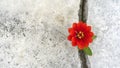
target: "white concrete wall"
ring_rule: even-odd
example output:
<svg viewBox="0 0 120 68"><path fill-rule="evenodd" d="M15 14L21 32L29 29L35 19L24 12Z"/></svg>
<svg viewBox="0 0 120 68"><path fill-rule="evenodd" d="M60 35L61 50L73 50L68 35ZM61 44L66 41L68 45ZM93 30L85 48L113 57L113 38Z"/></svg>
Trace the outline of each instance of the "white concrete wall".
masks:
<svg viewBox="0 0 120 68"><path fill-rule="evenodd" d="M73 22L78 21L78 12L80 0L0 0L0 68L80 68L80 61L78 57L78 52L77 48L73 48L70 43L66 38L68 34L67 32L67 28L70 27ZM90 46L93 51L93 56L89 57L90 65L91 63L91 68L120 68L120 59L119 61L120 53L120 43L119 45L120 37L120 1L118 0L88 0L88 19L87 23L93 26L93 30L97 36L97 38Z"/></svg>
<svg viewBox="0 0 120 68"><path fill-rule="evenodd" d="M91 65L91 68L120 68L120 58L119 60L120 56L120 0L89 0L88 5L89 5L88 9L89 7L88 20L88 24L92 25L93 29L93 30L97 36L97 38L94 42L94 43L91 44L91 47L93 51L93 56L89 57Z"/></svg>
<svg viewBox="0 0 120 68"><path fill-rule="evenodd" d="M68 34L67 29L74 21L78 21L78 14L79 4L79 0L0 0L0 68L80 68L80 62L78 56L78 52L77 48L73 48L70 43L71 42L67 41L67 36Z"/></svg>

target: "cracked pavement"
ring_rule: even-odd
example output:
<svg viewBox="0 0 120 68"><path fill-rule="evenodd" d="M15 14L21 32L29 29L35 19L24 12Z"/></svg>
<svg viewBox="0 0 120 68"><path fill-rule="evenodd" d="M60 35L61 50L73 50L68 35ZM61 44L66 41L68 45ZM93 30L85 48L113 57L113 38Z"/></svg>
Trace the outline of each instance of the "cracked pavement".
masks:
<svg viewBox="0 0 120 68"><path fill-rule="evenodd" d="M79 11L80 0L51 0L53 1L47 0L1 0L0 3L0 68L81 68L81 63L80 58L78 54L78 50L76 47L72 47L70 42L66 38L68 34L67 32L67 28L70 27L73 22L77 22L79 19L78 15ZM87 24L91 25L93 27L93 31L97 36L96 40L91 44L90 43L90 48L91 48L93 52L93 56L88 57L87 60L90 64L89 63L90 68L119 68L120 66L120 59L119 61L120 53L120 48L119 44L120 38L120 18L119 20L120 14L120 5L119 7L120 1L118 0L89 0L88 3L88 13Z"/></svg>

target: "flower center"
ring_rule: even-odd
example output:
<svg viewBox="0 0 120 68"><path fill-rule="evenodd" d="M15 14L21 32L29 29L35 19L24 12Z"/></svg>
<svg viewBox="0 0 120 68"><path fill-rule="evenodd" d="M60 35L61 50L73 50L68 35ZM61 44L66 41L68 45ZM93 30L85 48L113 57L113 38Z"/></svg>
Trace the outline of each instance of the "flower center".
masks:
<svg viewBox="0 0 120 68"><path fill-rule="evenodd" d="M81 31L80 30L77 34L77 38L81 39L82 38L84 37L84 33Z"/></svg>

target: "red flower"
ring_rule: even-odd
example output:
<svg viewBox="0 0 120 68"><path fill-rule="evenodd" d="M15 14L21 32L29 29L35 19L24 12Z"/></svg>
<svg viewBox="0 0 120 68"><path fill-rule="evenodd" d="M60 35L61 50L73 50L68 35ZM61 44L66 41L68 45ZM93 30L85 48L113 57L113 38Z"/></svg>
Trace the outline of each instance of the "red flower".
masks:
<svg viewBox="0 0 120 68"><path fill-rule="evenodd" d="M81 21L78 23L73 23L72 28L69 28L68 31L69 33L68 40L72 41L72 45L74 46L78 46L78 48L82 50L83 49L86 47L88 47L89 43L90 43L94 40L92 38L94 35L92 31L91 33L91 26L89 26L85 23Z"/></svg>

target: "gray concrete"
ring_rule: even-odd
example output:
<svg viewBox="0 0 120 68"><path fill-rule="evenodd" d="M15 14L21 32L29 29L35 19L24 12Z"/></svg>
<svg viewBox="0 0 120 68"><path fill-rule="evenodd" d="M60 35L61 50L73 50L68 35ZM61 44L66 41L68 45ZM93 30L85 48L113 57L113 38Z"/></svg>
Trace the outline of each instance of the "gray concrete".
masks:
<svg viewBox="0 0 120 68"><path fill-rule="evenodd" d="M78 52L77 48L73 48L70 43L71 42L67 41L67 34L68 36L67 28L70 27L73 22L78 21L78 14L79 4L79 0L0 0L0 68L80 68L80 61L78 57Z"/></svg>
<svg viewBox="0 0 120 68"><path fill-rule="evenodd" d="M78 21L78 12L80 0L29 0L0 0L0 68L80 68L80 61L78 55L78 51L76 47L73 48L70 43L66 38L68 34L67 30L68 26L69 28L73 22ZM120 43L119 45L120 37L120 1L118 0L89 0L88 3L88 19L87 23L93 27L93 31L97 36L97 38L90 46L93 51L93 56L89 57L88 56L91 66L91 68L119 68L120 66L120 59L119 61L120 53Z"/></svg>
<svg viewBox="0 0 120 68"><path fill-rule="evenodd" d="M89 6L88 5L89 10L87 11L89 11L88 16L88 24L92 25L93 29L93 30L97 36L97 38L90 46L93 51L93 56L89 57L91 65L91 68L120 68L120 58L119 60L120 56L120 0L89 0L88 4Z"/></svg>

